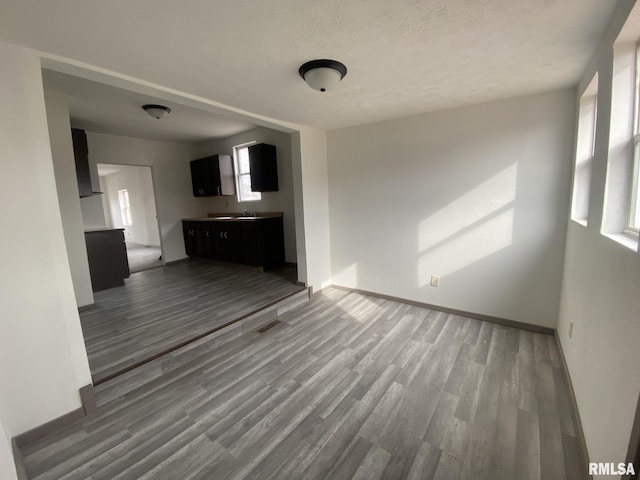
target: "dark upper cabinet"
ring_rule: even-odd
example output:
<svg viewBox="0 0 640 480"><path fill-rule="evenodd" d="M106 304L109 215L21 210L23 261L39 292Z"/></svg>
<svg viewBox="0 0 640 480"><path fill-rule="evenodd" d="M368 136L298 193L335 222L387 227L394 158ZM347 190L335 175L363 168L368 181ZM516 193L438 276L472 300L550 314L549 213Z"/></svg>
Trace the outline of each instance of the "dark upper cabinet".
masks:
<svg viewBox="0 0 640 480"><path fill-rule="evenodd" d="M272 145L264 144L256 144L248 148L250 168L251 184L251 190L255 192L267 192L279 190L278 181L276 147Z"/></svg>
<svg viewBox="0 0 640 480"><path fill-rule="evenodd" d="M93 195L88 158L88 148L86 135L84 130L74 128L72 131L72 139L79 192L80 198L88 197Z"/></svg>
<svg viewBox="0 0 640 480"><path fill-rule="evenodd" d="M190 162L191 175L192 179L193 195L197 197L203 197L229 195L234 195L235 191L232 160L230 155L215 155L196 160Z"/></svg>

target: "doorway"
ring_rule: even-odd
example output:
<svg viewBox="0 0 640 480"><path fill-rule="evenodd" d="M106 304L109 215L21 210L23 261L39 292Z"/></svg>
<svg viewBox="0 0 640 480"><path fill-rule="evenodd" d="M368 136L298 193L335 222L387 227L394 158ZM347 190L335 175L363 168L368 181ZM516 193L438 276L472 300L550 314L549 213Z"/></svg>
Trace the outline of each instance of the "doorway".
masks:
<svg viewBox="0 0 640 480"><path fill-rule="evenodd" d="M112 228L124 228L124 233L130 272L133 273L164 266L161 239L157 217L156 202L151 167L98 163L97 167L101 188L104 194L102 199L106 225Z"/></svg>

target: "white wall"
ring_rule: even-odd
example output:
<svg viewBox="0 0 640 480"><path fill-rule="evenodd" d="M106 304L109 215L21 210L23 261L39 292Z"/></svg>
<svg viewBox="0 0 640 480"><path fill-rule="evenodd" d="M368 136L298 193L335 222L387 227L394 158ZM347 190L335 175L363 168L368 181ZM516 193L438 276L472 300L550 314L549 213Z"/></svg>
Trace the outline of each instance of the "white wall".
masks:
<svg viewBox="0 0 640 480"><path fill-rule="evenodd" d="M592 168L591 197L587 228L570 220L567 232L564 271L558 333L565 354L577 401L591 462L623 462L625 458L640 388L640 359L638 344L640 337L640 254L600 234L603 215L606 173L609 150L613 60L611 46L634 1L621 4L614 15L596 55L585 72L574 102L578 103L583 91L597 70L599 80L595 158ZM568 338L570 323L574 325L572 338Z"/></svg>
<svg viewBox="0 0 640 480"><path fill-rule="evenodd" d="M208 210L206 205L193 196L189 161L195 158L192 145L139 139L91 132L87 132L90 168L97 171L97 163L152 166L152 174L156 195L157 209L164 260L168 262L186 258L182 229L181 218L205 216Z"/></svg>
<svg viewBox="0 0 640 480"><path fill-rule="evenodd" d="M104 195L98 194L82 198L80 200L84 229L95 229L106 228L109 226L105 214L104 199ZM92 161L92 152L89 145L89 166L93 191L102 192L102 187L100 183L100 179L98 175L96 162Z"/></svg>
<svg viewBox="0 0 640 480"><path fill-rule="evenodd" d="M4 100L0 112L0 200L3 230L0 240L0 261L3 273L0 277L0 415L6 435L12 437L67 413L81 406L78 389L90 382L90 375L82 338L65 244L48 132L39 58L35 52L0 42L0 97Z"/></svg>
<svg viewBox="0 0 640 480"><path fill-rule="evenodd" d="M58 197L67 253L69 260L75 294L76 302L79 307L90 305L94 302L87 256L82 215L77 181L69 115L68 102L63 95L48 91L45 96L49 133Z"/></svg>
<svg viewBox="0 0 640 480"><path fill-rule="evenodd" d="M294 185L301 190L295 192L296 224L296 233L298 241L298 268L299 278L304 281L316 291L332 284L329 205L329 190L327 140L327 135L325 131L309 128L302 128L299 132L292 135L292 147L294 154ZM305 258L304 267L300 269L301 256Z"/></svg>
<svg viewBox="0 0 640 480"><path fill-rule="evenodd" d="M108 225L112 228L124 228L126 242L150 246L160 246L160 240L159 236L153 185L150 167L126 166L120 166L117 172L100 177L100 181L108 206L105 216ZM125 188L128 192L132 221L132 225L123 225L118 192Z"/></svg>
<svg viewBox="0 0 640 480"><path fill-rule="evenodd" d="M7 480L12 480L17 479L17 475L10 438L4 428L1 415L0 418L0 478Z"/></svg>
<svg viewBox="0 0 640 480"><path fill-rule="evenodd" d="M234 146L254 141L258 143L266 143L276 146L279 187L279 192L262 192L262 197L260 201L250 202L237 202L237 196L213 197L199 199L210 212L241 212L245 209L258 212L273 211L282 211L285 237L285 258L287 262L297 263L295 224L291 139L291 134L262 127L258 127L249 131L225 138L205 143L197 146L197 158L215 154L227 154L232 155Z"/></svg>
<svg viewBox="0 0 640 480"><path fill-rule="evenodd" d="M567 90L489 103L329 132L328 140L332 276L335 284L391 295L411 300L553 328L556 324L562 269L574 131L574 92ZM440 288L430 287L431 274L441 275Z"/></svg>

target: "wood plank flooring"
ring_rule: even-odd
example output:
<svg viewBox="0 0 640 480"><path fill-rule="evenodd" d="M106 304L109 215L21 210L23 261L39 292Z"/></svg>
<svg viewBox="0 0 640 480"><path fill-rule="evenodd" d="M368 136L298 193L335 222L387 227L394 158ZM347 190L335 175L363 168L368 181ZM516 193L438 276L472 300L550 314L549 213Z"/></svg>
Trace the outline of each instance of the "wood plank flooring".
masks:
<svg viewBox="0 0 640 480"><path fill-rule="evenodd" d="M132 274L124 286L94 293L96 308L80 313L81 322L93 380L98 383L138 363L154 357L172 347L220 326L285 296L302 289L295 282L295 268L289 267L271 272L261 272L256 269L204 262L190 261Z"/></svg>
<svg viewBox="0 0 640 480"><path fill-rule="evenodd" d="M124 479L364 479L368 480L433 479L583 479L565 381L553 337L334 289L326 289L307 303L280 316L281 323L261 334L249 333L214 348L204 341L162 363L163 375L100 407L97 412L43 439L22 447L30 479L82 479L101 480Z"/></svg>

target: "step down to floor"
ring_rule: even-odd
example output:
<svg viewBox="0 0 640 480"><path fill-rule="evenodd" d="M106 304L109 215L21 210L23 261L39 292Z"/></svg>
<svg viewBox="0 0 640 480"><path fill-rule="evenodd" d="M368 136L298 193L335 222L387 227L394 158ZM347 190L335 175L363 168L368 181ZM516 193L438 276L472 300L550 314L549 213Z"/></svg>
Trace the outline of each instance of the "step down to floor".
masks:
<svg viewBox="0 0 640 480"><path fill-rule="evenodd" d="M167 352L95 386L94 391L98 405L102 405L135 389L163 375L187 361L224 344L248 332L256 334L261 330L265 332L277 325L279 316L309 301L310 297L310 290L306 288L277 300L257 310L231 320L223 326L209 333L200 336Z"/></svg>

